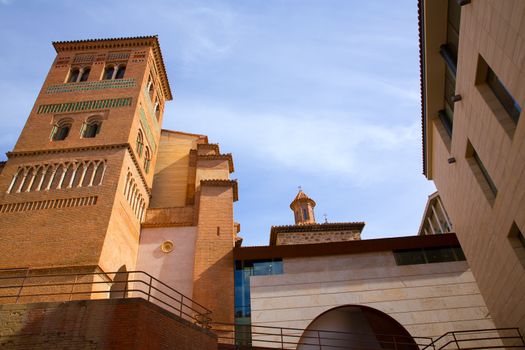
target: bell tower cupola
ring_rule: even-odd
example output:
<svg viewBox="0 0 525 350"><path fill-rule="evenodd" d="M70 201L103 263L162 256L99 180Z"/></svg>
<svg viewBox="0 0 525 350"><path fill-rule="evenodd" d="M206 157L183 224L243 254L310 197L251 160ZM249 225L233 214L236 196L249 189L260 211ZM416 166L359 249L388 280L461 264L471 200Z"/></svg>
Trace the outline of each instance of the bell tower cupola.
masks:
<svg viewBox="0 0 525 350"><path fill-rule="evenodd" d="M295 221L295 225L310 224L316 223L315 218L314 212L314 208L316 205L315 201L308 197L300 188L298 193L290 205L291 210L294 212Z"/></svg>

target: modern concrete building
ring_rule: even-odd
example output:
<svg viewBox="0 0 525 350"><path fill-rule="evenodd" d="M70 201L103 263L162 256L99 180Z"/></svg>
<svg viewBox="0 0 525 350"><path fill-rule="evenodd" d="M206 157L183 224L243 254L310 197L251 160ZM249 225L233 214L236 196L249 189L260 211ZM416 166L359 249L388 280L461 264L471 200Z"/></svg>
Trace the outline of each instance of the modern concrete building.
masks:
<svg viewBox="0 0 525 350"><path fill-rule="evenodd" d="M525 124L520 114L525 102L525 2L518 0L487 1L481 0L444 1L420 0L420 21L423 142L423 171L427 178L434 181L447 212L493 319L498 327L518 326L525 331L525 185Z"/></svg>
<svg viewBox="0 0 525 350"><path fill-rule="evenodd" d="M453 232L453 227L447 212L442 202L438 192L435 192L429 196L422 218L422 219L418 233L418 235L427 235L434 234L449 233Z"/></svg>

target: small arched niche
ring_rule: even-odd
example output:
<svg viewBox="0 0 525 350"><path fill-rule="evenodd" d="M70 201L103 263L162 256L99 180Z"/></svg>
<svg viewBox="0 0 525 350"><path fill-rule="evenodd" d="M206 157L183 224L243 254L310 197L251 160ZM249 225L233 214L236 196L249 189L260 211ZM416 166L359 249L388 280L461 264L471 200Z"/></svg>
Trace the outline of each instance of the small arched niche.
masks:
<svg viewBox="0 0 525 350"><path fill-rule="evenodd" d="M398 322L387 314L375 309L366 306L356 305L345 305L328 310L315 318L304 331L299 341L298 350L311 350L315 349L332 350L344 348L367 349L417 350L418 346L407 330Z"/></svg>

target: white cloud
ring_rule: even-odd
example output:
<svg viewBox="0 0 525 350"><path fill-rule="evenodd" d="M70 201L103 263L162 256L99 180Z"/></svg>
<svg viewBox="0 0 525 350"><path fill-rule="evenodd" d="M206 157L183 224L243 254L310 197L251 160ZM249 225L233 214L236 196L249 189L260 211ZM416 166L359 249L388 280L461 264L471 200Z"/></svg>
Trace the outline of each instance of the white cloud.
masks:
<svg viewBox="0 0 525 350"><path fill-rule="evenodd" d="M357 186L366 186L403 176L398 170L414 166L406 159L406 152L419 152L420 127L418 122L408 125L388 126L384 124L372 123L349 114L336 116L330 115L286 112L264 113L246 113L219 106L193 104L189 106L176 106L179 123L181 118L199 122L184 126L185 130L207 133L213 142L219 141L237 156L251 156L256 161L297 170L319 176L338 177L346 177Z"/></svg>

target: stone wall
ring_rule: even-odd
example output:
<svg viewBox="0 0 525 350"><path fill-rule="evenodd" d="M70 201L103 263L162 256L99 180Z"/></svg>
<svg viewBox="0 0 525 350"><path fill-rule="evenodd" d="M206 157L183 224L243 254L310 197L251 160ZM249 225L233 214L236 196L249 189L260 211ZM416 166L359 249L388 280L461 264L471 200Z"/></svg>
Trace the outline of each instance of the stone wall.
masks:
<svg viewBox="0 0 525 350"><path fill-rule="evenodd" d="M251 296L252 324L283 327L294 327L304 329L320 314L335 307L346 305L365 305L381 311L391 316L404 326L412 336L439 336L448 331L466 329L494 328L494 324L466 261L413 265L397 266L392 252L377 252L364 254L284 259L284 275L251 276Z"/></svg>

